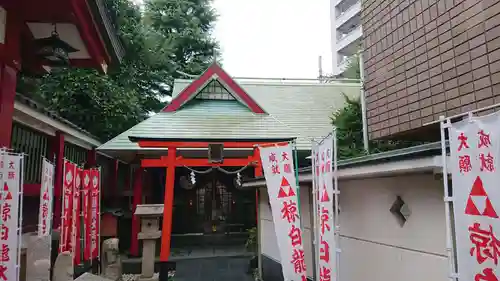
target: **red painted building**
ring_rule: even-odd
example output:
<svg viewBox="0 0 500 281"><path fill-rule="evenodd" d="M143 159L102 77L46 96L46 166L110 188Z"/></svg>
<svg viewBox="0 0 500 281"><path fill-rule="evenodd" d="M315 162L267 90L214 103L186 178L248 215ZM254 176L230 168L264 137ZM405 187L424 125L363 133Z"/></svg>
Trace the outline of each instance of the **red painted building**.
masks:
<svg viewBox="0 0 500 281"><path fill-rule="evenodd" d="M310 156L311 138L324 136L332 130L330 115L345 104L343 93L352 98L359 96L361 86L357 83L335 82L324 84L313 81L282 81L259 79L248 80L231 78L217 63L213 64L195 80L176 80L174 84L173 99L164 109L99 147L97 151L134 164L132 213L138 204L164 204L160 253L160 259L163 263L176 254L176 250L184 245L199 241L203 244L215 244L214 240L226 242L248 234L247 229L256 226L256 210L255 189L243 190L238 182L238 178L243 179L261 175L260 157L256 145L287 141L295 139L300 165L309 165L305 157ZM130 252L134 255L139 253L137 235L139 231L139 222L134 216L131 231Z"/></svg>
<svg viewBox="0 0 500 281"><path fill-rule="evenodd" d="M40 155L56 161L56 175L62 175L63 158L69 158L76 162L83 161L90 165L97 165L98 157L94 149L101 144L89 134L67 121L47 111L32 101L16 93L16 83L20 73L43 74L62 67L83 67L96 69L104 74L108 68L119 63L124 51L115 32L106 8L101 0L49 0L45 1L27 0L0 0L0 147L8 147L28 154L28 163L26 168L25 193L27 197L36 197L39 191L39 165ZM110 182L117 183L117 162L109 158L111 169ZM58 226L58 219L60 212L60 200L56 198L54 227ZM55 195L61 194L61 182L56 182Z"/></svg>

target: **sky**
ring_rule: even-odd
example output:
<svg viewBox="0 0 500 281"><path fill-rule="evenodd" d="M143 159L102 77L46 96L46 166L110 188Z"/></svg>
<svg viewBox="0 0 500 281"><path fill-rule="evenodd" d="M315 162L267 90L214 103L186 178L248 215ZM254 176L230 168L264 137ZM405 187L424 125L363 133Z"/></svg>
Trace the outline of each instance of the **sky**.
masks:
<svg viewBox="0 0 500 281"><path fill-rule="evenodd" d="M238 0L214 0L214 7L220 15L215 27L214 37L221 43L224 69L231 75L238 77L306 78L316 78L318 74L318 57L322 55L324 72L331 73L330 21L329 14L329 0L254 0L250 1Z"/></svg>
<svg viewBox="0 0 500 281"><path fill-rule="evenodd" d="M322 62L323 73L331 73L332 69L331 57L329 0L254 0L250 1L242 0L214 0L213 5L219 15L213 35L220 42L223 68L233 77L282 78L317 78L319 69L318 64L318 57L322 56ZM132 0L138 3L142 0Z"/></svg>

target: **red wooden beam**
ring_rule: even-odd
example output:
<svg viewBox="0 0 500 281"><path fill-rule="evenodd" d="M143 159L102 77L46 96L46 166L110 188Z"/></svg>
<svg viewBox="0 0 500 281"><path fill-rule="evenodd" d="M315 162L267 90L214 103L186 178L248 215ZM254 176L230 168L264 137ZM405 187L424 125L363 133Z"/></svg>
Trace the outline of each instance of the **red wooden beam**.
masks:
<svg viewBox="0 0 500 281"><path fill-rule="evenodd" d="M50 158L55 157L55 164L54 187L54 197L55 203L53 222L53 229L57 229L60 225L62 202L61 194L62 194L63 175L64 155L64 146L65 142L63 133L57 130L56 135L53 139Z"/></svg>
<svg viewBox="0 0 500 281"><path fill-rule="evenodd" d="M193 142L171 141L148 141L142 140L138 141L138 145L142 148L165 148L169 147L184 148L208 148L210 144L213 144L213 142ZM224 148L253 148L257 145L270 145L268 141L257 142L253 141L228 141L226 142L222 142Z"/></svg>
<svg viewBox="0 0 500 281"><path fill-rule="evenodd" d="M160 261L164 262L168 260L170 253L171 234L172 222L173 197L174 195L175 171L176 152L176 148L169 147L168 152L167 158L168 164L166 174L165 192L164 199L164 205L163 220L162 231L161 244Z"/></svg>
<svg viewBox="0 0 500 281"><path fill-rule="evenodd" d="M257 177L262 177L263 175L262 164L260 156L260 152L259 148L255 148L253 157L256 162L254 176Z"/></svg>
<svg viewBox="0 0 500 281"><path fill-rule="evenodd" d="M95 148L88 150L87 159L87 165L90 167L95 167L97 164L97 156Z"/></svg>
<svg viewBox="0 0 500 281"><path fill-rule="evenodd" d="M174 161L174 165L177 167L189 166L192 167L228 167L243 167L258 161L258 159L256 159L252 156L246 158L232 158L224 159L222 163L212 163L207 159L186 159L182 157L177 157ZM166 167L170 166L168 158L164 156L159 159L141 159L141 166L145 168L160 167Z"/></svg>
<svg viewBox="0 0 500 281"><path fill-rule="evenodd" d="M11 67L0 62L0 118L2 125L0 128L0 147L10 147L11 141L12 127L14 108L14 102L16 90L17 78L17 70Z"/></svg>
<svg viewBox="0 0 500 281"><path fill-rule="evenodd" d="M76 20L78 29L87 48L92 58L95 62L100 72L106 73L107 69L103 67L102 63L106 63L105 57L109 63L110 57L107 53L104 43L98 31L95 23L90 13L90 8L86 0L81 1L79 0L71 0L71 3Z"/></svg>
<svg viewBox="0 0 500 281"><path fill-rule="evenodd" d="M110 162L110 169L111 173L110 178L110 188L108 191L108 195L113 198L117 197L118 189L118 177L119 161L113 158ZM112 201L115 202L115 200Z"/></svg>

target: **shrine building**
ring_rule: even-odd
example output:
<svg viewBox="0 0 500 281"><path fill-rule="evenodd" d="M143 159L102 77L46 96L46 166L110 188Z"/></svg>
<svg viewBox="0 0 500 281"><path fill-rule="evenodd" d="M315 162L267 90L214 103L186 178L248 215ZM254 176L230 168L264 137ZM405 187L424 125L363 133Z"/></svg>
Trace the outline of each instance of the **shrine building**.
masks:
<svg viewBox="0 0 500 281"><path fill-rule="evenodd" d="M262 176L257 145L295 140L300 167L310 165L309 160L312 138L319 138L332 131L331 115L345 104L344 94L351 98L359 97L360 83L340 81L321 83L316 80L303 81L271 79L234 79L215 62L195 80L177 79L174 84L172 101L159 112L102 145L97 150L113 157L134 165L132 181L132 213L138 204L164 204L160 252L160 261L167 261L176 254L174 250L186 248L193 249L200 245L235 242L243 247L249 229L257 225L256 193L254 188L244 189L240 183L246 179ZM139 255L137 235L139 231L139 221L133 216L130 238L130 254ZM119 236L128 245L126 235L122 232Z"/></svg>
<svg viewBox="0 0 500 281"><path fill-rule="evenodd" d="M32 215L37 213L41 173L41 156L54 160L56 177L62 178L64 158L79 164L85 163L91 166L103 166L108 189L118 185L118 166L122 172L127 166L95 150L101 143L87 132L54 113L46 109L44 105L30 99L29 93L17 93L17 82L21 74L25 76L39 76L55 71L65 71L68 67L88 68L95 69L104 75L110 69L119 64L124 54L124 50L113 25L109 11L102 0L0 0L0 121L0 147L7 147L18 153L26 153L23 193L25 198L23 228L23 232L34 231L37 217ZM62 181L56 181L54 193L56 197L53 227L58 229L60 218Z"/></svg>

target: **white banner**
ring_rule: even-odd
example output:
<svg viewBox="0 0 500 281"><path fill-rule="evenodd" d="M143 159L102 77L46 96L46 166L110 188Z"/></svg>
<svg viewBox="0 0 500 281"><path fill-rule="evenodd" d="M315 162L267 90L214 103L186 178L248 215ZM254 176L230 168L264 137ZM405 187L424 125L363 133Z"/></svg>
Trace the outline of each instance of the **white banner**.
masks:
<svg viewBox="0 0 500 281"><path fill-rule="evenodd" d="M51 224L53 200L54 178L54 165L47 160L48 159L43 158L42 163L42 174L40 196L39 214L38 227L38 236L45 236L51 234Z"/></svg>
<svg viewBox="0 0 500 281"><path fill-rule="evenodd" d="M453 124L450 129L451 169L453 182L454 211L456 243L457 244L458 272L460 281L494 281L499 280L500 274L498 267L500 252L500 223L499 219L500 205L500 171L498 170L500 163L496 157L500 157L500 114L496 113L488 116L474 118Z"/></svg>
<svg viewBox="0 0 500 281"><path fill-rule="evenodd" d="M317 214L315 217L317 219L315 232L317 244L315 258L317 264L316 275L318 280L336 280L336 252L335 229L335 220L334 201L335 195L333 181L333 149L334 135L329 135L318 145L314 145L312 153L314 165L315 189L316 193L314 197Z"/></svg>
<svg viewBox="0 0 500 281"><path fill-rule="evenodd" d="M20 204L19 197L21 176L21 160L23 156L7 153L3 153L2 161L0 161L0 167L2 171L3 186L1 188L0 193L1 207L0 212L1 216L0 237L0 245L1 249L0 262L0 278L4 281L14 281L18 280L18 261L19 255L18 255L21 230L19 226L19 212Z"/></svg>
<svg viewBox="0 0 500 281"><path fill-rule="evenodd" d="M292 149L289 143L283 143L260 148L260 154L270 202L277 241L280 252L283 275L285 281L306 281L306 264L303 247L302 232L297 195L298 191L294 169Z"/></svg>

